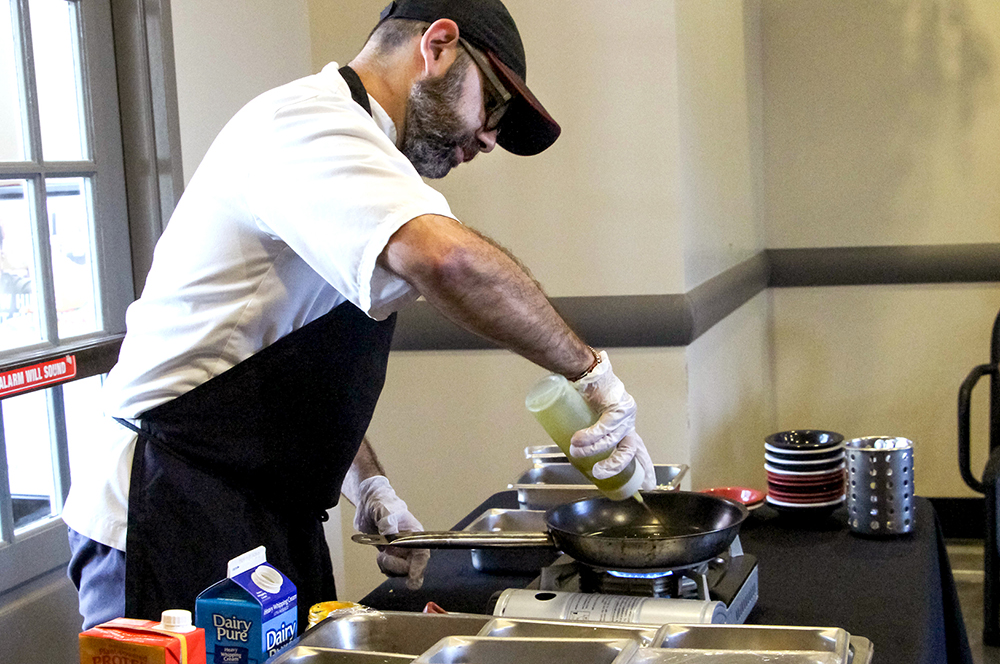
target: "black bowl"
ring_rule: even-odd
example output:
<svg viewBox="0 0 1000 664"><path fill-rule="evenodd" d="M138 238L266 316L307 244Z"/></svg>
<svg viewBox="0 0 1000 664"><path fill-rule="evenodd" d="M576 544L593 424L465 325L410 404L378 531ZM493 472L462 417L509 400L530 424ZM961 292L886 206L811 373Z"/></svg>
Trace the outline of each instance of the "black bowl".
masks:
<svg viewBox="0 0 1000 664"><path fill-rule="evenodd" d="M844 441L843 435L835 432L820 430L791 430L768 435L764 441L773 447L790 450L805 450L820 449L834 446Z"/></svg>

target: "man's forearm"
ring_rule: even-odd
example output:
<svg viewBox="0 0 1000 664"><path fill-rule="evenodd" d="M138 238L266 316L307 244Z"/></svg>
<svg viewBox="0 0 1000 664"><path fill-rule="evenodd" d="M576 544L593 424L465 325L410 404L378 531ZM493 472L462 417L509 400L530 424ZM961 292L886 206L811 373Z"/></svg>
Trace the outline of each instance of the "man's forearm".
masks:
<svg viewBox="0 0 1000 664"><path fill-rule="evenodd" d="M349 500L352 504L357 505L360 483L367 478L377 475L384 475L385 472L367 438L364 438L342 484L341 491L342 495Z"/></svg>
<svg viewBox="0 0 1000 664"><path fill-rule="evenodd" d="M559 316L537 284L515 260L489 241L451 219L428 215L410 221L394 235L380 259L383 265L412 284L430 304L455 323L506 348L547 369L568 376L579 375L593 363L593 356L589 349Z"/></svg>

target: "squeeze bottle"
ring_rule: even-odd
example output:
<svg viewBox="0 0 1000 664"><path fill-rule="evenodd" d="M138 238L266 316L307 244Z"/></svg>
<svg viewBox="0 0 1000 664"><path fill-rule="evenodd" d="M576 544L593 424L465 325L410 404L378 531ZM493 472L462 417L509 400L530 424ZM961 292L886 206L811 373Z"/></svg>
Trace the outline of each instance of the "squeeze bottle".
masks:
<svg viewBox="0 0 1000 664"><path fill-rule="evenodd" d="M614 449L601 454L585 458L570 456L570 441L573 434L594 424L598 418L578 391L562 375L550 374L537 383L527 394L525 405L566 456L569 462L575 467L605 495L614 500L621 500L631 497L639 498L638 491L644 479L644 470L634 459L618 474L606 479L595 479L592 474L594 464L610 456Z"/></svg>

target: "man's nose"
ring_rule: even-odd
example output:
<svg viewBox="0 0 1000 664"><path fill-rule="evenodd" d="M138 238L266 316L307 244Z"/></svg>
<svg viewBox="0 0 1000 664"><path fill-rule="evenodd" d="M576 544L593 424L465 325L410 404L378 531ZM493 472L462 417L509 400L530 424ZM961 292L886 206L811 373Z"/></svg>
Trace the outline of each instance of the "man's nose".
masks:
<svg viewBox="0 0 1000 664"><path fill-rule="evenodd" d="M484 129L480 129L476 134L480 147L480 151L484 153L488 153L492 151L496 144L498 130L495 129L488 131Z"/></svg>

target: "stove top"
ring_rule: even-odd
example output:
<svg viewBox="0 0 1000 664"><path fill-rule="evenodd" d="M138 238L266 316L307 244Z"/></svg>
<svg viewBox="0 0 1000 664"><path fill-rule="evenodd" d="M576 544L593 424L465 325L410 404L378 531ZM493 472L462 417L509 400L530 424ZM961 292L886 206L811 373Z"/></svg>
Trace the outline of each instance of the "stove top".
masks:
<svg viewBox="0 0 1000 664"><path fill-rule="evenodd" d="M552 564L541 569L540 576L528 584L528 589L571 593L614 595L699 602L705 605L721 603L724 609L714 608L703 613L707 616L714 616L711 622L725 622L729 624L742 624L756 603L758 594L758 574L756 557L744 553L737 537L728 551L716 558L681 568L658 570L617 570L588 566L564 554Z"/></svg>

